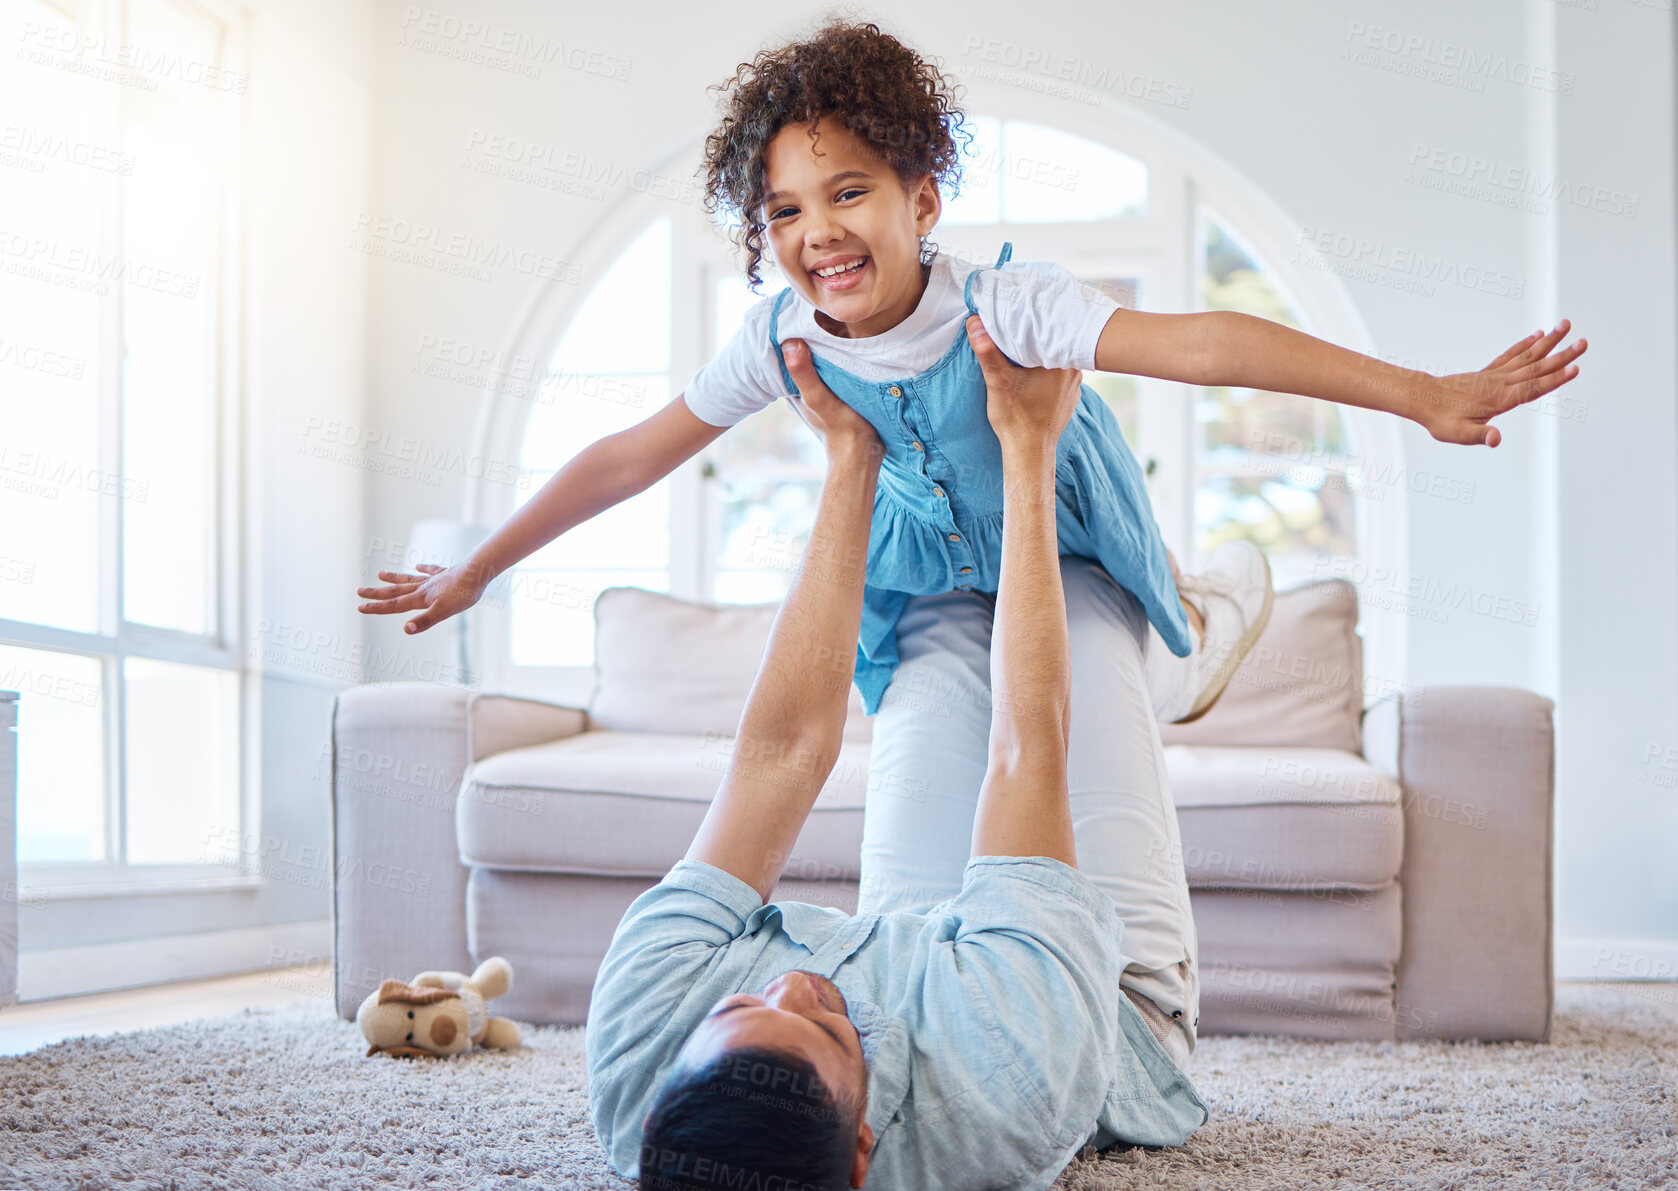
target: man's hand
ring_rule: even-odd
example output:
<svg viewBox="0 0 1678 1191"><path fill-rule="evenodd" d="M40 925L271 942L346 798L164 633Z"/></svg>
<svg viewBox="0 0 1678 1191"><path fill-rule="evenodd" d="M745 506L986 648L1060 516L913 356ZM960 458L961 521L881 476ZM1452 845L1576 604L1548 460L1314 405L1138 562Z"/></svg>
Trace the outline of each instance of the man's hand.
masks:
<svg viewBox="0 0 1678 1191"><path fill-rule="evenodd" d="M367 614L388 614L423 609L422 613L406 623L405 632L413 635L472 607L481 597L485 585L476 578L469 562L446 568L433 564L416 564L422 575L380 570L377 575L388 586L357 588L357 594L371 602L360 605L357 611Z"/></svg>
<svg viewBox="0 0 1678 1191"><path fill-rule="evenodd" d="M1502 438L1498 429L1487 424L1489 419L1556 389L1578 374L1578 367L1571 362L1584 352L1588 343L1582 339L1555 355L1548 354L1569 330L1570 323L1565 318L1549 334L1532 334L1511 346L1481 371L1426 378L1414 398L1412 417L1438 441L1495 447Z"/></svg>
<svg viewBox="0 0 1678 1191"><path fill-rule="evenodd" d="M806 344L800 339L788 339L782 346L789 371L800 390L800 395L786 398L795 410L823 443L830 459L856 454L877 459L884 455L884 447L871 424L855 410L835 395L821 379L815 368Z"/></svg>
<svg viewBox="0 0 1678 1191"><path fill-rule="evenodd" d="M1083 373L1077 369L1021 368L1007 359L988 334L978 316L971 314L965 322L969 338L987 385L987 416L1006 452L1016 448L1040 449L1045 446L1053 448L1079 403Z"/></svg>

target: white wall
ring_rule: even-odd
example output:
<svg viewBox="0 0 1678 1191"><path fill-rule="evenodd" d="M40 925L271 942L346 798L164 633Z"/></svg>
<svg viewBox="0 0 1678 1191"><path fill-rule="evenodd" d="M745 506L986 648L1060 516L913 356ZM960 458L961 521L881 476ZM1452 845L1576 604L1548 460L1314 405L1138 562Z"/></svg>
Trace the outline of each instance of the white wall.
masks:
<svg viewBox="0 0 1678 1191"><path fill-rule="evenodd" d="M1103 103L1134 103L1232 164L1305 227L1375 241L1388 264L1405 252L1506 276L1501 294L1448 278L1423 295L1398 288L1398 267L1343 282L1385 357L1439 373L1478 369L1523 334L1566 315L1592 344L1566 402L1516 410L1500 419L1504 442L1494 450L1441 444L1415 423L1402 424L1403 466L1442 474L1471 501L1409 494L1408 570L1367 590L1423 596L1397 682L1517 685L1557 698L1557 933L1592 964L1599 940L1663 957L1678 948L1678 804L1660 750L1678 750L1678 540L1674 226L1674 18L1670 1L1343 3L1120 5L1049 0L1023 12L1012 0L921 1L895 6L852 6L970 80L970 98L1007 96L1011 85L977 77L989 53L1039 52L1124 79ZM473 136L513 136L630 170L647 167L709 128L716 96L703 90L765 44L802 30L820 7L721 3L690 11L653 3L554 6L509 0L444 9L381 0L372 21L378 84L372 208L378 215L564 259L629 191L608 184L599 197L469 172ZM434 449L471 444L484 392L410 371L423 335L450 336L494 351L543 281L510 267L470 281L411 263L372 261L368 424ZM1415 153L1486 157L1551 189L1566 181L1636 196L1634 216L1551 198L1542 214L1408 180ZM433 483L369 473L365 540L400 542L418 516L459 516L466 507L466 477L439 471ZM566 51L531 77L509 69L521 56L494 48L547 40ZM394 622L366 625L370 642L441 660L444 641L403 641ZM1150 81L1193 91L1183 108L1119 94ZM1430 63L1462 51L1503 65L1429 73ZM1410 49L1354 53L1373 29L1393 31ZM608 59L593 71L563 65L574 49ZM402 42L431 20L443 22L420 47ZM459 32L445 22L468 15L483 32ZM1541 86L1520 85L1524 67L1538 67ZM626 59L628 82L600 73ZM441 249L422 254L434 266L452 259Z"/></svg>
<svg viewBox="0 0 1678 1191"><path fill-rule="evenodd" d="M1554 532L1535 541L1534 550L1553 554L1557 619L1558 756L1559 935L1594 941L1580 965L1595 975L1648 974L1651 964L1669 980L1678 977L1678 669L1675 446L1678 442L1678 307L1675 303L1675 115L1678 111L1673 7L1622 3L1593 13L1558 10L1557 46L1582 79L1576 102L1556 105L1560 172L1640 195L1643 201L1636 219L1601 218L1591 211L1563 210L1557 229L1559 306L1591 334L1590 417L1560 426L1554 465L1540 478L1534 496L1555 502ZM1664 949L1639 941L1664 938Z"/></svg>

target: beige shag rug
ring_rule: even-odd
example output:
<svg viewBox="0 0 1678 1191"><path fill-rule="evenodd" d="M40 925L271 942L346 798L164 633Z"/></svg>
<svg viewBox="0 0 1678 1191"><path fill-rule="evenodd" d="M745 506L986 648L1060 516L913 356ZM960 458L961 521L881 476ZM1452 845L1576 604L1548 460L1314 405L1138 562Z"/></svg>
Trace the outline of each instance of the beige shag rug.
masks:
<svg viewBox="0 0 1678 1191"><path fill-rule="evenodd" d="M581 1030L525 1027L526 1050L439 1062L364 1058L358 1032L321 1003L263 1010L119 1036L73 1039L0 1062L0 1189L154 1188L159 1191L408 1188L516 1189L629 1187L607 1168L588 1121ZM1181 1149L1081 1155L1056 1185L1069 1191L1129 1189L1431 1188L1658 1188L1678 1185L1678 1007L1597 988L1562 989L1551 1044L1315 1044L1276 1038L1204 1038L1191 1071L1214 1111L1211 1120Z"/></svg>

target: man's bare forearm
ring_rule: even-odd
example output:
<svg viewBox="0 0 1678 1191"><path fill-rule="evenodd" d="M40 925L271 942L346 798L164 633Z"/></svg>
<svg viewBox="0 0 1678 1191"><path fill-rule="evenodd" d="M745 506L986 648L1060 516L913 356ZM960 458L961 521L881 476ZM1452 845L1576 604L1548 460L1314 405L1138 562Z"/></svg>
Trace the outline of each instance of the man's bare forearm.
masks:
<svg viewBox="0 0 1678 1191"><path fill-rule="evenodd" d="M879 454L860 449L836 455L830 462L810 540L774 623L763 663L742 717L740 737L784 746L797 742L835 757L843 733L860 624L869 535L879 466Z"/></svg>
<svg viewBox="0 0 1678 1191"><path fill-rule="evenodd" d="M1006 449L1003 545L991 651L993 699L990 753L1000 762L1014 768L1041 753L1065 761L1065 715L1069 693L1069 648L1059 567L1054 486L1055 447L1050 445Z"/></svg>
<svg viewBox="0 0 1678 1191"><path fill-rule="evenodd" d="M1045 855L1076 865L1067 789L1066 766L1070 710L1070 651L1059 565L1054 484L1055 444L1004 445L1004 516L1002 557L991 647L992 715L988 766L975 816L972 851L976 855Z"/></svg>
<svg viewBox="0 0 1678 1191"><path fill-rule="evenodd" d="M1437 378L1344 348L1266 319L1232 311L1212 312L1205 341L1205 373L1197 382L1207 386L1235 386L1302 395L1414 418L1417 403L1437 382Z"/></svg>
<svg viewBox="0 0 1678 1191"><path fill-rule="evenodd" d="M775 619L759 673L749 694L725 777L686 854L734 874L767 899L839 754L860 624L867 547L878 467L878 456L859 459L847 451L831 456L808 549Z"/></svg>

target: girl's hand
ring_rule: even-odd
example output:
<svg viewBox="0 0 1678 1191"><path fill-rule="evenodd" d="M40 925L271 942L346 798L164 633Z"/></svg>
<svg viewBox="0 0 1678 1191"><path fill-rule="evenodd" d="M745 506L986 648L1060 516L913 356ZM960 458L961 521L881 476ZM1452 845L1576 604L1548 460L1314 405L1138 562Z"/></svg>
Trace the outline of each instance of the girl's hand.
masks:
<svg viewBox="0 0 1678 1191"><path fill-rule="evenodd" d="M987 385L987 418L1004 446L1014 445L1036 446L1056 444L1069 421L1081 396L1082 374L1079 369L1022 368L1007 359L988 334L977 314L967 317L966 330Z"/></svg>
<svg viewBox="0 0 1678 1191"><path fill-rule="evenodd" d="M377 576L389 586L357 588L357 594L372 601L359 606L358 611L368 614L391 614L423 609L420 615L407 622L405 632L411 634L420 632L473 606L481 596L485 585L476 581L467 566L462 564L446 569L435 564L416 564L423 576L380 570Z"/></svg>
<svg viewBox="0 0 1678 1191"><path fill-rule="evenodd" d="M1511 346L1481 371L1427 378L1415 400L1413 419L1425 427L1436 440L1459 444L1497 446L1501 439L1500 430L1487 424L1489 419L1548 393L1576 376L1579 370L1572 362L1587 349L1584 338L1553 356L1548 353L1568 331L1570 323L1564 318L1549 334L1532 334Z"/></svg>
<svg viewBox="0 0 1678 1191"><path fill-rule="evenodd" d="M783 351L789 371L800 391L799 397L788 397L794 409L824 444L830 459L840 454L855 452L876 460L884 455L884 447L872 425L856 411L835 395L819 376L804 342L797 338L784 341Z"/></svg>

